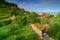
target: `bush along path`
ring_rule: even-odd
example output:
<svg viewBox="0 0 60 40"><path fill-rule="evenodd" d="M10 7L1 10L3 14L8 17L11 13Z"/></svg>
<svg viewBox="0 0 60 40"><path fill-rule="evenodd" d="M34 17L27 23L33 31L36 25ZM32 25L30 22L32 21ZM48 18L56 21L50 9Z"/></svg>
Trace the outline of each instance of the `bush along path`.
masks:
<svg viewBox="0 0 60 40"><path fill-rule="evenodd" d="M50 37L46 34L44 38L42 36L41 30L40 30L33 24L29 23L32 28L39 37L43 39L41 40L56 40L54 38Z"/></svg>

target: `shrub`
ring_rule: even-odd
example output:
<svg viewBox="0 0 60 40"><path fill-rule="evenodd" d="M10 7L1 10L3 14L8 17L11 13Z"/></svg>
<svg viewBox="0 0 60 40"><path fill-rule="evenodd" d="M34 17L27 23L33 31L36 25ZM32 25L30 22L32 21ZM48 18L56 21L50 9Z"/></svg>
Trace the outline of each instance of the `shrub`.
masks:
<svg viewBox="0 0 60 40"><path fill-rule="evenodd" d="M11 24L0 28L0 39L3 39L7 37L13 33L14 35L13 31L20 28L18 26L17 24L12 24L14 25Z"/></svg>

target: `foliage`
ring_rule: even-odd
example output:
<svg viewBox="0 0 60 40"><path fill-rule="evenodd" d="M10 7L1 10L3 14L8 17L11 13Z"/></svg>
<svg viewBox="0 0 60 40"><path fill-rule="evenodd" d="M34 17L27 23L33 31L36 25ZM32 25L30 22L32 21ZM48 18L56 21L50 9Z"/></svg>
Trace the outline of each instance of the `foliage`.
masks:
<svg viewBox="0 0 60 40"><path fill-rule="evenodd" d="M37 21L38 19L37 20L38 16L37 18L38 14L34 12L30 13L27 17L27 21L31 23L39 22Z"/></svg>
<svg viewBox="0 0 60 40"><path fill-rule="evenodd" d="M58 32L57 35L58 40L60 40L60 32Z"/></svg>
<svg viewBox="0 0 60 40"><path fill-rule="evenodd" d="M20 15L18 15L17 18L16 22L20 25L18 26L22 26L26 25L27 21L27 20L26 16Z"/></svg>
<svg viewBox="0 0 60 40"><path fill-rule="evenodd" d="M30 13L30 12L26 11L23 9L18 8L17 5L14 4L14 3L8 3L8 2L1 3L1 6L0 6L0 19L2 19L0 20L0 40L41 40L38 38L37 34L36 35L32 28L30 27L30 25L28 24L28 22L31 22L34 23L36 21L36 16L38 15L35 12ZM12 15L15 15L16 16L16 20L14 22L11 22L10 18ZM12 7L16 9L12 9ZM4 3L6 3L4 4ZM7 3L7 4L6 4ZM26 14L25 13L26 13ZM31 19L31 20L30 20ZM32 20L33 19L33 20Z"/></svg>
<svg viewBox="0 0 60 40"><path fill-rule="evenodd" d="M17 11L13 10L11 13L11 17L13 15L17 16L18 15Z"/></svg>
<svg viewBox="0 0 60 40"><path fill-rule="evenodd" d="M3 39L9 36L10 35L15 34L13 31L20 28L18 26L17 24L12 24L14 25L11 24L0 28L0 39ZM11 34L11 32L12 32L12 33Z"/></svg>
<svg viewBox="0 0 60 40"><path fill-rule="evenodd" d="M9 39L14 40L39 40L38 36L35 34L35 31L34 33L32 29L29 25L29 24L23 27L19 27L18 24L14 23L16 24L11 24L0 28L0 40L4 40L2 39L7 40L11 40ZM28 30L28 28L29 28L29 29Z"/></svg>
<svg viewBox="0 0 60 40"><path fill-rule="evenodd" d="M58 13L56 17L52 19L51 18L50 24L52 25L50 29L49 29L47 33L52 37L57 38L59 39L57 40L60 40L60 36L57 35L60 35L59 31L60 33L60 16L59 15L60 13Z"/></svg>
<svg viewBox="0 0 60 40"><path fill-rule="evenodd" d="M19 30L19 31L17 35L16 40L39 40L39 38L38 37L29 25L27 25L25 26ZM29 28L29 29L28 30L28 28ZM20 33L19 34L19 32L20 32Z"/></svg>
<svg viewBox="0 0 60 40"><path fill-rule="evenodd" d="M42 17L41 17L35 12L31 12L33 13L23 10L25 9L18 8L18 6L16 4L7 2L4 0L0 0L0 40L40 40L37 35L36 33L35 35L35 33L28 23L35 23L36 26L40 29L41 29L42 24L49 24L50 26L49 30L48 28L47 30L47 34L52 37L57 38L59 40L60 40L60 12L55 16L57 17L51 17L53 18L49 17L52 15L48 13L43 13ZM16 20L13 22L11 22L10 18L13 14L14 15L16 16Z"/></svg>

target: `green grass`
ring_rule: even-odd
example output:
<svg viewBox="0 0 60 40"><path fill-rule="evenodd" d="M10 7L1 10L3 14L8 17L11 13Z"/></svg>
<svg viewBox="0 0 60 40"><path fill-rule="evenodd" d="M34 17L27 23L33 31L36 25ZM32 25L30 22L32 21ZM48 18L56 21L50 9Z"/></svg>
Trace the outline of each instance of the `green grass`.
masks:
<svg viewBox="0 0 60 40"><path fill-rule="evenodd" d="M37 34L35 34L35 33L31 27L32 26L27 25L25 26L24 27L20 29L20 34L17 34L17 36L16 40L39 40L39 36L38 38Z"/></svg>
<svg viewBox="0 0 60 40"><path fill-rule="evenodd" d="M0 39L3 40L39 40L40 39L37 35L36 33L35 35L35 33L29 24L22 27L18 26L18 24L9 24L9 25L2 27L0 27Z"/></svg>
<svg viewBox="0 0 60 40"><path fill-rule="evenodd" d="M5 19L1 19L0 22L7 21L11 19L9 18Z"/></svg>

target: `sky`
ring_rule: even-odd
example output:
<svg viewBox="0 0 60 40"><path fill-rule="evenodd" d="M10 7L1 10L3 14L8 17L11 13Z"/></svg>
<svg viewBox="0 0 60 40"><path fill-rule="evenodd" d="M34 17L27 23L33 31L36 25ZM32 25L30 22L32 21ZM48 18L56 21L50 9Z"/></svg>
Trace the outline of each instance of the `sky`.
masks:
<svg viewBox="0 0 60 40"><path fill-rule="evenodd" d="M59 12L60 10L60 0L5 0L7 1L12 3L12 2L18 5L18 7L23 8L28 11L33 12L33 11L36 12Z"/></svg>

